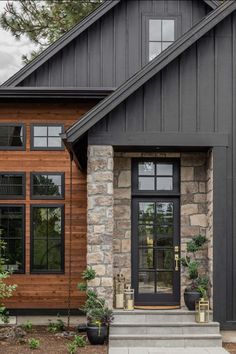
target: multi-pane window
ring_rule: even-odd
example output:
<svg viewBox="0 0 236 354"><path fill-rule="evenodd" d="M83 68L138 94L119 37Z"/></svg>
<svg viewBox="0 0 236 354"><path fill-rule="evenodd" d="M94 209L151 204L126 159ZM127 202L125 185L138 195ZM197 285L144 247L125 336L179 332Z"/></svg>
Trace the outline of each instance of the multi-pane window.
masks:
<svg viewBox="0 0 236 354"><path fill-rule="evenodd" d="M179 175L178 160L176 159L171 160L165 159L147 159L138 161L134 158L133 165L134 170L133 179L133 191L139 194L154 194L158 195L171 194L171 195L179 193Z"/></svg>
<svg viewBox="0 0 236 354"><path fill-rule="evenodd" d="M33 125L31 131L31 137L32 141L31 145L32 149L37 150L59 150L63 149L63 144L60 135L63 131L63 126L61 125Z"/></svg>
<svg viewBox="0 0 236 354"><path fill-rule="evenodd" d="M24 206L20 206L0 205L0 239L4 241L6 247L5 248L3 256L5 259L7 268L15 272L24 272Z"/></svg>
<svg viewBox="0 0 236 354"><path fill-rule="evenodd" d="M47 205L32 205L31 210L31 272L42 273L60 273L64 270L63 252L64 248L63 241L64 228L63 224L64 214L64 210L63 206Z"/></svg>
<svg viewBox="0 0 236 354"><path fill-rule="evenodd" d="M25 137L24 126L21 124L8 124L2 123L4 124L0 124L0 150L20 150L24 149L25 145Z"/></svg>
<svg viewBox="0 0 236 354"><path fill-rule="evenodd" d="M138 168L138 190L152 190L163 191L167 190L168 191L173 190L173 163L157 163L146 161L139 163Z"/></svg>
<svg viewBox="0 0 236 354"><path fill-rule="evenodd" d="M23 173L0 173L0 199L23 199L25 195L25 174Z"/></svg>
<svg viewBox="0 0 236 354"><path fill-rule="evenodd" d="M149 19L149 61L151 61L152 60L164 50L172 44L175 39L175 20L173 19Z"/></svg>
<svg viewBox="0 0 236 354"><path fill-rule="evenodd" d="M64 173L32 173L31 176L31 197L34 199L63 199L64 197Z"/></svg>

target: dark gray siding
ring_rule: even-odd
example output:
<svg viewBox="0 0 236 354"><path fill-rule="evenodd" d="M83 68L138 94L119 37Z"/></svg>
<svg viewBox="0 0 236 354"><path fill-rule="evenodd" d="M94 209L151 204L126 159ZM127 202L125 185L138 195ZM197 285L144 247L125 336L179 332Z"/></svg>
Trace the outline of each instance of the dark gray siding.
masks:
<svg viewBox="0 0 236 354"><path fill-rule="evenodd" d="M108 143L107 139L117 139L119 132L123 137L121 145L125 144L125 137L137 132L139 137L157 132L158 133L217 133L222 134L231 132L230 124L232 115L232 88L233 84L232 77L232 67L233 63L232 52L233 48L231 19L230 17L217 26L215 30L210 32L193 45L185 52L150 80L105 118L106 123L99 124L90 131L90 141L98 142L100 134Z"/></svg>
<svg viewBox="0 0 236 354"><path fill-rule="evenodd" d="M235 101L236 93L236 13L223 21L212 31L206 35L124 102L106 117L89 132L88 143L93 144L111 144L125 148L151 146L183 147L213 146L214 164L214 313L215 319L221 322L222 328L228 329L232 328L236 329L236 192L235 184L236 180L236 105Z"/></svg>
<svg viewBox="0 0 236 354"><path fill-rule="evenodd" d="M176 17L178 30L177 37L178 37L191 28L193 24L201 20L207 13L211 9L201 0L139 0L133 1L127 0L123 0L118 5L62 50L55 56L21 82L18 86L51 86L74 87L113 87L118 86L140 69L146 62L144 47L145 47L145 16L149 15L164 16L172 15Z"/></svg>

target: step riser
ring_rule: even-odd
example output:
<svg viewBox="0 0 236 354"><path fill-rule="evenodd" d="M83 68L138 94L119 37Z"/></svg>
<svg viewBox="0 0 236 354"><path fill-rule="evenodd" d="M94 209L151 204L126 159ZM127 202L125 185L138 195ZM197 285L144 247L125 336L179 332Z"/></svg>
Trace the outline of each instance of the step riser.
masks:
<svg viewBox="0 0 236 354"><path fill-rule="evenodd" d="M199 348L208 347L210 348L215 347L221 347L223 342L219 339L167 339L169 340L161 339L144 339L144 338L140 340L134 339L114 339L110 338L109 345L112 348L129 348L140 347L144 348L149 347L167 348L184 347L201 347Z"/></svg>
<svg viewBox="0 0 236 354"><path fill-rule="evenodd" d="M195 322L195 317L193 314L185 315L177 315L173 314L169 315L155 314L146 314L148 315L142 314L131 314L127 313L125 314L115 314L114 323L135 323L140 324L145 323L155 323L162 322L166 323L171 322L178 322L176 323L185 322Z"/></svg>
<svg viewBox="0 0 236 354"><path fill-rule="evenodd" d="M127 333L130 335L134 334L135 335L142 334L140 335L149 334L161 335L172 334L219 334L219 327L214 327L210 326L208 327L204 326L200 327L191 327L193 326L185 327L148 327L143 326L141 327L131 327L133 326L125 327L127 326L119 327L115 327L111 326L110 330L110 334L113 335L118 334L122 334L127 335Z"/></svg>

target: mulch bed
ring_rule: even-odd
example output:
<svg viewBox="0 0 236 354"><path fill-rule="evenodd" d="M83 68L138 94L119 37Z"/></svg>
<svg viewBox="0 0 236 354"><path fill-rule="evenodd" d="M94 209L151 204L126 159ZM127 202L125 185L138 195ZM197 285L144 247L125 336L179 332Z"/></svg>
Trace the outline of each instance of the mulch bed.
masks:
<svg viewBox="0 0 236 354"><path fill-rule="evenodd" d="M22 339L22 343L15 343L11 341L4 340L0 341L0 353L9 354L68 354L67 346L73 340L63 337L59 337L52 333L48 332L46 327L42 326L34 326L31 331L27 331L26 336ZM78 348L77 352L80 354L107 354L107 346L92 346L88 344L83 348ZM28 345L28 338L34 338L40 340L40 347L37 349L30 349Z"/></svg>
<svg viewBox="0 0 236 354"><path fill-rule="evenodd" d="M224 343L223 345L226 350L229 351L230 354L236 354L236 343Z"/></svg>

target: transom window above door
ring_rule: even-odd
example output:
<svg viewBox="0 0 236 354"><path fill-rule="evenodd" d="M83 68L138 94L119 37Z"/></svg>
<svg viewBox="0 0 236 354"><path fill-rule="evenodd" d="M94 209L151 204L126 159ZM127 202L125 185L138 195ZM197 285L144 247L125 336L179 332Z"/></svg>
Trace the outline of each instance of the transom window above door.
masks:
<svg viewBox="0 0 236 354"><path fill-rule="evenodd" d="M175 38L175 20L173 19L149 19L149 61L153 60L156 56L158 56L161 52L167 48L174 42Z"/></svg>
<svg viewBox="0 0 236 354"><path fill-rule="evenodd" d="M163 159L163 161L159 160L151 160L147 159L142 161L136 161L135 164L134 169L136 172L134 175L133 186L133 190L142 193L153 193L157 194L170 193L179 193L179 180L178 173L179 175L178 161L171 161Z"/></svg>
<svg viewBox="0 0 236 354"><path fill-rule="evenodd" d="M60 134L63 133L63 126L61 125L52 124L44 125L38 124L34 124L31 128L31 148L34 150L60 150L64 149L63 143Z"/></svg>

